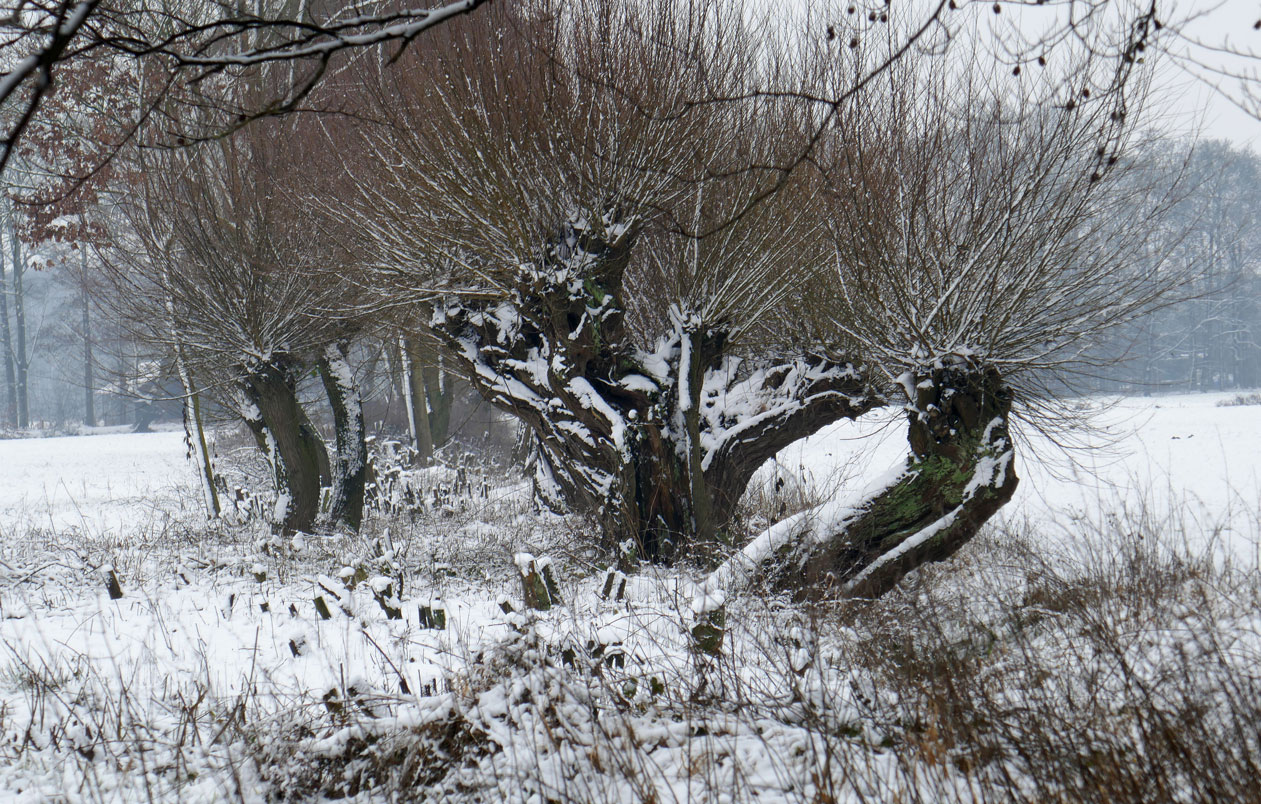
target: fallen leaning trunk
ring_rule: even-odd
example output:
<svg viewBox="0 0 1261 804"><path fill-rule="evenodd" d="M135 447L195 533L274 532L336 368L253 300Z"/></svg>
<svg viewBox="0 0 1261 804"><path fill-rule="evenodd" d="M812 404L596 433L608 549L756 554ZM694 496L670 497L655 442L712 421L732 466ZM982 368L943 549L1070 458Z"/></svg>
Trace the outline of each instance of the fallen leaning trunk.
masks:
<svg viewBox="0 0 1261 804"><path fill-rule="evenodd" d="M926 562L946 560L977 533L982 525L1012 497L1018 481L1014 471L1014 455L1008 424L1012 399L995 368L979 368L961 358L920 374L903 376L912 403L907 408L911 454L904 464L853 497L835 500L775 524L717 569L705 583L693 606L698 617L720 608L727 593L760 577L774 590L787 591L800 598L878 596L889 590L907 573Z"/></svg>

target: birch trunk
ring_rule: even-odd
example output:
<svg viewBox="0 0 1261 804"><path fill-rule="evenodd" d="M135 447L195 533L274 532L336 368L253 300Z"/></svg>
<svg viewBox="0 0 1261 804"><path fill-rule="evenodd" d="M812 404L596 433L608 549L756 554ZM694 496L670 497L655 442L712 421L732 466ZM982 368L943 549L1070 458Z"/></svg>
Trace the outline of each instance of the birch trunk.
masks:
<svg viewBox="0 0 1261 804"><path fill-rule="evenodd" d="M25 429L30 425L29 411L28 368L25 313L25 301L23 283L24 269L21 252L21 245L17 235L14 213L10 204L7 216L7 223L12 265L12 291L14 307L15 341L15 350L13 356L16 376L15 391L15 402L16 424L18 428Z"/></svg>
<svg viewBox="0 0 1261 804"><path fill-rule="evenodd" d="M5 267L5 256L2 248L0 248L0 334L4 355L5 381L5 397L6 405L4 419L5 424L16 425L17 417L17 386L13 343L9 317L8 292L8 280Z"/></svg>
<svg viewBox="0 0 1261 804"><path fill-rule="evenodd" d="M84 349L83 354L84 421L87 426L95 426L95 412L93 364L93 342L90 312L90 300L88 292L88 273L85 247L80 249L82 297L81 302L81 325Z"/></svg>
<svg viewBox="0 0 1261 804"><path fill-rule="evenodd" d="M434 458L435 445L432 433L423 374L417 359L418 350L412 337L400 336L398 340L398 350L402 372L402 383L412 444L416 452L418 465L429 466Z"/></svg>

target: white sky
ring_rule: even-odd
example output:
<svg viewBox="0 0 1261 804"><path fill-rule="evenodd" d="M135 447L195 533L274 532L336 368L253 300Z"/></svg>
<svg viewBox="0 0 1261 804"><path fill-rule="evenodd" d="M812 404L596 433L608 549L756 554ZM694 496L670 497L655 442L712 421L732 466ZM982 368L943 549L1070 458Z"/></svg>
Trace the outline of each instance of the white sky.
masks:
<svg viewBox="0 0 1261 804"><path fill-rule="evenodd" d="M1150 121L1189 134L1198 131L1202 138L1225 139L1261 152L1261 59L1261 31L1252 27L1261 17L1261 0L1157 0L1159 17L1183 35L1165 42L1168 50L1154 80L1154 95L1145 113ZM1045 6L1034 8L1030 0L1000 0L1004 13L992 16L993 0L958 0L961 9L984 27L1012 25L1024 36L1036 37L1036 30L1063 23L1071 9L1079 15L1095 0L1052 0ZM828 21L854 19L843 12L852 3L865 11L880 0L747 0L754 9L770 10L779 17L806 16L811 8L817 13L830 2L835 10L821 13ZM1116 17L1118 7L1130 15L1136 7L1148 8L1150 0L1102 0L1109 4L1102 13ZM904 9L923 10L935 5L936 0L892 0ZM1240 108L1240 103L1250 108L1251 114Z"/></svg>
<svg viewBox="0 0 1261 804"><path fill-rule="evenodd" d="M1184 0L1176 5L1173 13L1190 20L1181 28L1186 38L1195 41L1175 46L1173 56L1158 75L1158 89L1179 127L1191 129L1199 120L1203 137L1229 140L1261 152L1261 54L1261 32L1252 26L1261 18L1261 2L1254 0ZM1214 47L1233 52L1229 54L1215 52ZM1227 77L1215 70L1225 70L1233 75ZM1240 104L1247 106L1251 113L1240 108Z"/></svg>

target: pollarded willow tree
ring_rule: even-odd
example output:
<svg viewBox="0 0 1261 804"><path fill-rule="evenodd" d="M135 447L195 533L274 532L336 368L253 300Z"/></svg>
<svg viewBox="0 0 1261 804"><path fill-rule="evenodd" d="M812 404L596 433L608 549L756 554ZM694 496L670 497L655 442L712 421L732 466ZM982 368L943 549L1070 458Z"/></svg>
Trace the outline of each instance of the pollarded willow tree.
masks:
<svg viewBox="0 0 1261 804"><path fill-rule="evenodd" d="M904 53L890 61L830 36L817 43L784 38L729 3L540 1L449 26L432 38L426 60L378 77L379 107L393 125L373 131L369 148L388 169L365 185L359 215L376 255L373 284L436 306L430 326L484 397L524 421L537 440L536 485L542 495L595 514L609 543L631 542L652 559L669 560L712 539L736 540L735 506L757 468L785 446L835 421L901 402L907 409L910 458L883 484L811 533L784 523L747 546L744 565L785 558L779 586L882 590L907 567L952 553L1010 498L1016 483L1009 423L1013 403L1040 370L1062 366L1089 335L1150 305L1154 299L1126 282L1126 240L1137 233L1117 218L1151 211L1114 191L1122 163L1112 155L1131 124L1111 107L1049 108L1034 88L931 73Z"/></svg>
<svg viewBox="0 0 1261 804"><path fill-rule="evenodd" d="M851 111L855 127L821 148L816 163L824 181L832 270L816 275L803 301L805 316L830 338L840 337L879 374L883 398L904 406L908 445L907 459L861 489L774 525L721 567L713 583L734 582L764 570L776 587L810 595L829 589L856 595L881 595L913 567L953 555L1016 491L1013 410L1035 427L1071 425L1064 403L1055 400L1071 379L1111 360L1100 348L1104 332L1171 302L1189 277L1166 260L1182 235L1162 222L1179 198L1180 165L1146 163L1151 145L1138 139L1124 109L1113 104L1064 108L1045 103L1044 84L979 80L975 68L953 77L920 73L892 75Z"/></svg>
<svg viewBox="0 0 1261 804"><path fill-rule="evenodd" d="M723 219L765 185L765 176L744 169L750 162L783 160L809 123L792 104L693 106L705 91L746 92L758 76L751 29L724 21L715 5L583 3L498 10L434 36L423 62L383 75L380 109L396 117L370 144L387 170L365 190L364 227L379 255L377 281L415 291L435 305L432 326L471 382L491 401L525 421L536 435L536 485L545 498L596 513L608 536L629 535L653 558L670 558L687 538L711 539L724 531L753 472L779 449L841 416L859 416L877 401L858 367L824 352L793 352L759 325L765 312L787 303L807 273L826 262L809 201L817 188L796 182L714 238L681 237L672 221L704 225Z"/></svg>
<svg viewBox="0 0 1261 804"><path fill-rule="evenodd" d="M260 124L232 138L148 157L139 183L121 192L115 202L108 276L114 285L110 303L151 343L165 346L174 356L187 387L194 376L249 428L272 471L277 501L271 518L283 532L312 531L320 511L322 486L332 487L328 519L357 529L362 516L366 463L365 431L358 390L348 356L350 342L364 326L355 315L354 288L336 279L329 266L343 266L351 259L311 223L311 212L295 201L295 176L312 163L301 129L288 123ZM311 371L318 372L333 415L337 444L333 461L299 398L299 382Z"/></svg>

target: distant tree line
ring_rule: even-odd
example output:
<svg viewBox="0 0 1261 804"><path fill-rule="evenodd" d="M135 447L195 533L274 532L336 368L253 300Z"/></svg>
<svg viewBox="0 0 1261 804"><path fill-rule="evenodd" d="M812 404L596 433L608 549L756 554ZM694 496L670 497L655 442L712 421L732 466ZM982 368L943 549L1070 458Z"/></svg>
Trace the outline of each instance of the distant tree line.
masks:
<svg viewBox="0 0 1261 804"><path fill-rule="evenodd" d="M1139 393L1170 391L1220 391L1261 387L1261 159L1255 151L1234 147L1228 143L1212 141L1168 146L1179 154L1190 149L1186 161L1187 180L1184 196L1171 212L1171 223L1185 230L1170 259L1192 277L1184 293L1167 305L1126 325L1105 343L1118 359L1093 387Z"/></svg>

